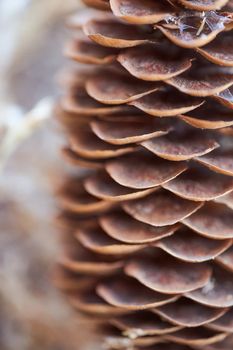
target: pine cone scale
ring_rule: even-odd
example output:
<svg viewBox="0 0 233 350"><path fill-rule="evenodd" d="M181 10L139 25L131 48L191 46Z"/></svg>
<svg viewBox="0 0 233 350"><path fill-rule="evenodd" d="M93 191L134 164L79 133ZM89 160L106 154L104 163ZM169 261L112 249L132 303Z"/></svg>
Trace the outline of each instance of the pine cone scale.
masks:
<svg viewBox="0 0 233 350"><path fill-rule="evenodd" d="M73 165L87 169L82 176L75 175L67 179L58 195L63 212L59 219L64 231L66 251L60 265L62 272L57 279L59 287L66 293L71 304L83 313L96 317L97 332L105 338L108 349L135 348L151 348L161 350L186 350L201 347L207 350L229 350L233 344L232 335L233 285L232 279L233 263L232 243L233 233L232 195L233 191L232 90L233 84L231 39L233 26L232 1L220 0L180 0L155 2L151 0L85 0L86 5L105 11L87 10L82 20L80 14L71 18L70 27L83 29L83 34L69 43L65 54L76 62L87 64L91 67L64 74L63 81L66 91L58 107L58 114L69 138L68 146L62 150L63 157Z"/></svg>

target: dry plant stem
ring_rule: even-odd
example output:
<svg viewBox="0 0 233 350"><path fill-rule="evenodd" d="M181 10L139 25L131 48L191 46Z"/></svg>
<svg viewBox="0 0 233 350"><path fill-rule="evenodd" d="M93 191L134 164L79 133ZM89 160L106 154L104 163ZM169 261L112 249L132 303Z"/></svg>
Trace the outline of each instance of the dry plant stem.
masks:
<svg viewBox="0 0 233 350"><path fill-rule="evenodd" d="M51 117L54 104L52 97L48 97L38 102L38 103L35 107L24 116L14 125L6 127L2 141L0 147L0 170L2 170L6 162L14 151L16 150L20 143L32 135L34 131L40 127Z"/></svg>

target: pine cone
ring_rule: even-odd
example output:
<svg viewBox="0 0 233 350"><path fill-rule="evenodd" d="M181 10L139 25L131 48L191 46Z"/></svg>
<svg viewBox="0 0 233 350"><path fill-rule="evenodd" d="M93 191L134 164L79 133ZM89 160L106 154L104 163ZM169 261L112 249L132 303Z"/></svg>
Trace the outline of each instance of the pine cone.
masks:
<svg viewBox="0 0 233 350"><path fill-rule="evenodd" d="M233 343L233 249L232 243L233 233L233 127L233 91L232 0L108 0L85 0L91 8L81 11L70 19L69 26L76 32L80 27L85 35L78 34L67 46L66 54L75 61L87 64L64 74L62 83L67 91L57 107L57 114L69 138L69 143L62 153L66 160L79 169L78 173L65 181L58 194L62 211L58 219L64 230L64 254L55 280L75 308L96 320L98 331L105 338L108 348L148 348L153 346L153 350L183 350L200 347L209 350L231 350ZM80 167L87 169L80 175Z"/></svg>

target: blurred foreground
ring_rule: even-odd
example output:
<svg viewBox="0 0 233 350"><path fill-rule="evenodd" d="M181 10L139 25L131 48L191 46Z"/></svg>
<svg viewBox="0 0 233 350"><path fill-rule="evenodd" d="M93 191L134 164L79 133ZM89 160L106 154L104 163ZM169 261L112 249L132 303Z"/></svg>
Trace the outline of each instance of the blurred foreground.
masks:
<svg viewBox="0 0 233 350"><path fill-rule="evenodd" d="M78 1L72 0L0 0L0 48L3 53L0 63L0 130L1 134L0 153L0 187L1 191L0 204L0 272L1 279L0 294L0 348L6 350L34 350L38 349L59 350L87 349L83 342L86 337L84 326L79 334L80 325L76 314L70 310L52 284L51 279L52 269L59 253L58 232L52 220L56 214L56 208L53 198L53 193L66 170L62 161L59 157L59 149L63 141L58 125L47 116L42 115L30 126L24 114L45 97L56 96L57 92L54 80L55 73L63 66L62 49L66 35L64 20L67 13L78 7ZM48 109L53 106L48 99Z"/></svg>

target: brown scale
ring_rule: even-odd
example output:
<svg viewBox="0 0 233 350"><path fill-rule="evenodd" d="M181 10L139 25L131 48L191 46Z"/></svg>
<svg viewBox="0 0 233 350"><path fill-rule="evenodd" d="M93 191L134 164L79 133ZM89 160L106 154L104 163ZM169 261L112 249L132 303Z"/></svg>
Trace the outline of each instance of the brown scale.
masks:
<svg viewBox="0 0 233 350"><path fill-rule="evenodd" d="M61 210L56 224L64 233L62 243L64 248L54 275L55 284L62 290L73 307L96 322L96 330L107 349L164 350L232 350L233 342L233 145L232 137L233 115L233 54L232 50L233 0L84 0L87 7L72 15L67 24L77 35L66 45L65 54L76 63L77 69L64 71L60 79L65 93L58 103L56 113L67 135L68 143L62 150L62 157L73 167L72 177L67 178L56 194Z"/></svg>

